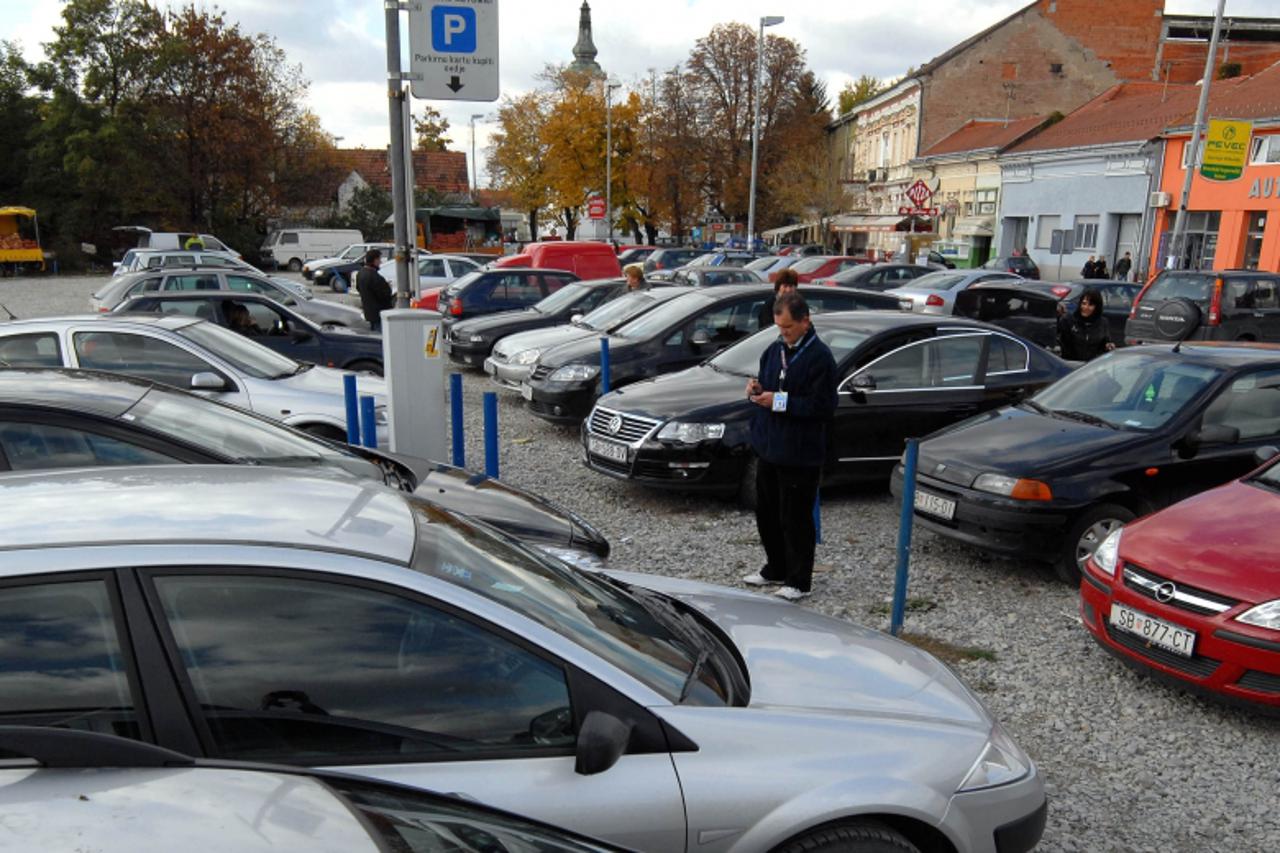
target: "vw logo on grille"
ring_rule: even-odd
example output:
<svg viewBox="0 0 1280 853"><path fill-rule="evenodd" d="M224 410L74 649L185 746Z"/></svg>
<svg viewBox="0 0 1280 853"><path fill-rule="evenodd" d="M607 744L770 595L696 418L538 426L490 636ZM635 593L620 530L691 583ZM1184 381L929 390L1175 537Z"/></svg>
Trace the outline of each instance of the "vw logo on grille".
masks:
<svg viewBox="0 0 1280 853"><path fill-rule="evenodd" d="M618 415L614 415L609 421L606 428L611 435L616 435L622 427L623 423L622 417Z"/></svg>
<svg viewBox="0 0 1280 853"><path fill-rule="evenodd" d="M1171 582L1166 581L1158 585L1154 591L1154 596L1158 602L1167 602L1173 599L1177 591L1176 586Z"/></svg>

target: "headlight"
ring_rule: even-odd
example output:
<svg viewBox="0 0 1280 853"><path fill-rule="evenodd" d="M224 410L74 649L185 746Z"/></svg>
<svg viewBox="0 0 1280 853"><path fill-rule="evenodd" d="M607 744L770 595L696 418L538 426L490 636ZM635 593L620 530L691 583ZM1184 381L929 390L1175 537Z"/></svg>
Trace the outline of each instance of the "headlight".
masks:
<svg viewBox="0 0 1280 853"><path fill-rule="evenodd" d="M375 407L375 423L379 425L387 425L389 421L388 409L385 405L381 406Z"/></svg>
<svg viewBox="0 0 1280 853"><path fill-rule="evenodd" d="M657 437L661 440L671 440L688 444L694 444L706 440L717 440L723 437L725 429L724 423L708 423L669 421L659 432Z"/></svg>
<svg viewBox="0 0 1280 853"><path fill-rule="evenodd" d="M1280 598L1256 606L1237 617L1237 621L1256 626L1280 631Z"/></svg>
<svg viewBox="0 0 1280 853"><path fill-rule="evenodd" d="M536 349L529 349L519 352L510 358L510 363L523 366L534 364L537 360L540 354L540 350Z"/></svg>
<svg viewBox="0 0 1280 853"><path fill-rule="evenodd" d="M1031 479L1015 478L993 473L986 473L978 476L973 485L973 489L1023 500L1048 501L1052 499L1051 488L1044 482Z"/></svg>
<svg viewBox="0 0 1280 853"><path fill-rule="evenodd" d="M468 339L470 343L484 343L485 337L481 334L471 334Z"/></svg>
<svg viewBox="0 0 1280 853"><path fill-rule="evenodd" d="M1001 727L998 722L993 728L989 741L981 754L959 788L957 792L967 792L990 788L1015 782L1028 774L1031 766L1030 760Z"/></svg>
<svg viewBox="0 0 1280 853"><path fill-rule="evenodd" d="M548 377L550 381L572 382L589 380L595 377L599 372L599 366L591 365L570 364L557 369Z"/></svg>
<svg viewBox="0 0 1280 853"><path fill-rule="evenodd" d="M1097 548L1092 555L1093 562L1107 575L1114 578L1118 563L1118 552L1123 528L1118 528L1110 533Z"/></svg>

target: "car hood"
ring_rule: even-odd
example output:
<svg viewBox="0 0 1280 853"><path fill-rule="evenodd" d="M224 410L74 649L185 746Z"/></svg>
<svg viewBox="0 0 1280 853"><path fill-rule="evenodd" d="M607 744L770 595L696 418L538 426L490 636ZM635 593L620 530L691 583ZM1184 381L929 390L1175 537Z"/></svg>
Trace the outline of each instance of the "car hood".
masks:
<svg viewBox="0 0 1280 853"><path fill-rule="evenodd" d="M617 579L669 595L699 610L728 635L746 663L751 687L751 708L791 708L863 715L936 719L988 731L994 723L984 707L945 665L924 651L881 632L838 619L768 596L687 580L648 574L609 572Z"/></svg>
<svg viewBox="0 0 1280 853"><path fill-rule="evenodd" d="M345 424L346 414L344 383L345 371L315 366L298 374L277 379L244 379L249 386L254 411L272 417L289 420L305 414L321 414L328 415ZM361 375L358 380L358 394L374 396L376 406L386 405L385 383L382 378L370 375Z"/></svg>
<svg viewBox="0 0 1280 853"><path fill-rule="evenodd" d="M921 473L967 487L979 473L989 472L1043 479L1055 474L1077 472L1083 461L1106 457L1149 439L1148 434L1091 425L1015 407L1007 407L974 417L933 434L921 443L919 466ZM942 472L935 470L939 463L946 465Z"/></svg>
<svg viewBox="0 0 1280 853"><path fill-rule="evenodd" d="M568 341L543 354L539 360L540 364L553 368L572 363L579 364L600 364L601 347L599 335L592 335L587 338ZM612 335L608 335L611 364L627 359L640 352L643 342Z"/></svg>
<svg viewBox="0 0 1280 853"><path fill-rule="evenodd" d="M496 332L502 335L561 322L560 318L555 315L548 315L530 308L502 312L459 321L453 327L453 335L457 338L471 334L487 334L491 336Z"/></svg>
<svg viewBox="0 0 1280 853"><path fill-rule="evenodd" d="M1280 588L1280 554L1270 532L1280 519L1280 494L1247 482L1235 481L1184 500L1162 511L1127 525L1120 544L1123 557L1181 583L1254 603L1275 599Z"/></svg>
<svg viewBox="0 0 1280 853"><path fill-rule="evenodd" d="M724 417L729 411L744 417L749 414L751 404L745 400L746 377L717 370L706 364L632 384L600 398L599 404L607 408L662 419L698 419L714 415Z"/></svg>
<svg viewBox="0 0 1280 853"><path fill-rule="evenodd" d="M565 324L552 327L521 332L503 337L496 346L496 351L502 353L508 357L522 351L534 348L544 350L575 340L598 337L598 332L578 326Z"/></svg>

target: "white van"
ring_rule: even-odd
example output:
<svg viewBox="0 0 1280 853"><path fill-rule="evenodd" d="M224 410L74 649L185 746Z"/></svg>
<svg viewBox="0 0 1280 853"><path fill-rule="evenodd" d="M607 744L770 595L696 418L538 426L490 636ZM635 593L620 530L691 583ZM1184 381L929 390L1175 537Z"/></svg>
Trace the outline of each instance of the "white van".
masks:
<svg viewBox="0 0 1280 853"><path fill-rule="evenodd" d="M210 234L190 232L155 232L143 226L116 226L111 230L127 235L135 235L137 242L133 248L161 250L180 250L201 249L231 252L239 258L239 253L235 253L218 238Z"/></svg>
<svg viewBox="0 0 1280 853"><path fill-rule="evenodd" d="M260 249L261 260L266 266L287 267L290 271L299 272L307 261L335 256L352 243L364 242L360 231L352 229L322 229L299 228L278 230L270 233Z"/></svg>

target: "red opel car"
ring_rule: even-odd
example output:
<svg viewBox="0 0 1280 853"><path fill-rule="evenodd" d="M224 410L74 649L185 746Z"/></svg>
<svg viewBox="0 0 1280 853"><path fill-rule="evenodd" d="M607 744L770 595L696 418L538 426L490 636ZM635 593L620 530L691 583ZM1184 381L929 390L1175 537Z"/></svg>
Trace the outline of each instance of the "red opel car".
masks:
<svg viewBox="0 0 1280 853"><path fill-rule="evenodd" d="M802 259L789 267L797 273L799 283L803 284L812 282L820 278L824 278L858 265L868 263L868 259L864 256L813 256Z"/></svg>
<svg viewBox="0 0 1280 853"><path fill-rule="evenodd" d="M1270 446L1257 452L1271 461L1249 475L1193 497L1113 531L1090 558L1082 575L1080 607L1084 624L1099 644L1129 665L1196 691L1280 713L1280 554L1276 531L1280 523L1280 455Z"/></svg>

